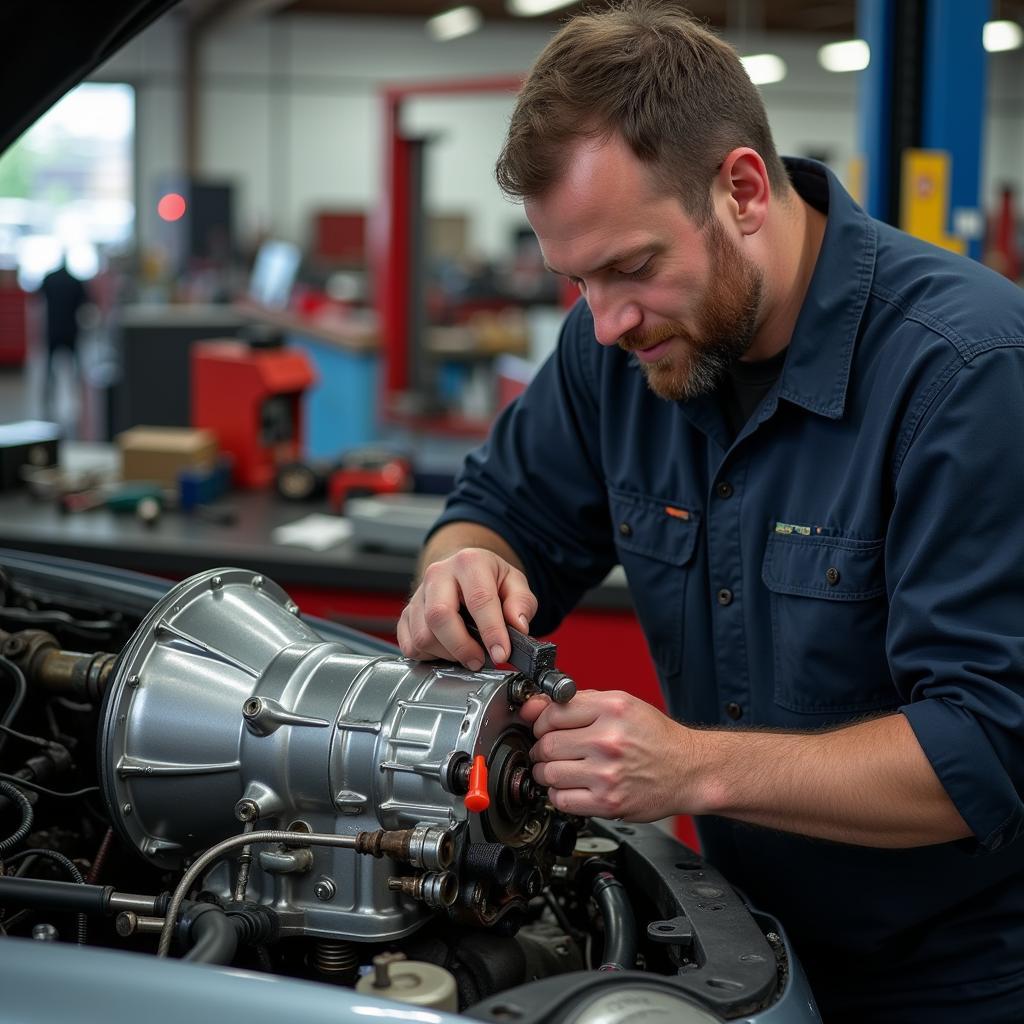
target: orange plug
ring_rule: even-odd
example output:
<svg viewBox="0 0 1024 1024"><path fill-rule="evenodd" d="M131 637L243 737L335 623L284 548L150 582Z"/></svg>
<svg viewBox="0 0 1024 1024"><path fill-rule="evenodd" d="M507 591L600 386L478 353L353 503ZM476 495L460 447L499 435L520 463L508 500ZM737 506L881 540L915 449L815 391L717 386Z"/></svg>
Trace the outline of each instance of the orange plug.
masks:
<svg viewBox="0 0 1024 1024"><path fill-rule="evenodd" d="M477 755L474 759L469 778L469 788L464 800L465 806L469 811L479 813L485 811L489 806L490 800L488 792L488 769L483 755Z"/></svg>

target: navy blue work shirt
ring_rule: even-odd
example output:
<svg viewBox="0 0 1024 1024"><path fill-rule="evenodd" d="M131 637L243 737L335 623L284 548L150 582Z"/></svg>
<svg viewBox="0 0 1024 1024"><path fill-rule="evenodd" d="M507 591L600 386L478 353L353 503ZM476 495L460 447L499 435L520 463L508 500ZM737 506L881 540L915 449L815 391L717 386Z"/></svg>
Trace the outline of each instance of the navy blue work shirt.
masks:
<svg viewBox="0 0 1024 1024"><path fill-rule="evenodd" d="M716 395L672 403L653 395L633 357L596 343L591 316L582 301L569 314L556 350L522 397L499 418L486 445L470 455L440 522L467 520L491 527L519 553L541 606L533 629L548 632L615 563L621 563L673 717L690 724L811 731L895 711L905 715L942 784L974 834L974 840L903 850L882 850L827 842L710 817L698 822L706 856L759 906L778 915L794 942L828 1019L925 1021L1024 1020L1024 496L1024 293L988 269L912 238L865 215L827 169L810 161L786 161L793 184L807 201L829 215L823 245L780 377L737 437L731 437Z"/></svg>

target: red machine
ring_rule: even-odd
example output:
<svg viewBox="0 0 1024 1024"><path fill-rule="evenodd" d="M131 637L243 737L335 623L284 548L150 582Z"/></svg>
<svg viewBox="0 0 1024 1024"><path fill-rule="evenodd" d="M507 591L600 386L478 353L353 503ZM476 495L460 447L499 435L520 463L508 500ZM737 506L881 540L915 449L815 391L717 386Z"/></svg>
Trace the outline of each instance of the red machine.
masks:
<svg viewBox="0 0 1024 1024"><path fill-rule="evenodd" d="M348 452L332 463L301 460L282 463L276 473L275 486L278 494L285 500L303 502L328 497L332 512L343 514L345 502L351 497L408 492L413 491L414 477L412 463L408 457L391 452L377 449L360 448Z"/></svg>
<svg viewBox="0 0 1024 1024"><path fill-rule="evenodd" d="M224 340L196 343L191 350L191 417L193 426L207 428L215 433L220 448L234 457L234 483L242 487L263 487L272 483L279 464L300 458L303 439L301 400L303 393L316 382L316 376L306 356L300 351L279 346L253 346L243 341Z"/></svg>
<svg viewBox="0 0 1024 1024"><path fill-rule="evenodd" d="M407 492L413 489L413 473L410 461L404 457L384 452L363 451L354 452L343 458L328 478L328 495L331 507L334 512L341 514L349 497Z"/></svg>

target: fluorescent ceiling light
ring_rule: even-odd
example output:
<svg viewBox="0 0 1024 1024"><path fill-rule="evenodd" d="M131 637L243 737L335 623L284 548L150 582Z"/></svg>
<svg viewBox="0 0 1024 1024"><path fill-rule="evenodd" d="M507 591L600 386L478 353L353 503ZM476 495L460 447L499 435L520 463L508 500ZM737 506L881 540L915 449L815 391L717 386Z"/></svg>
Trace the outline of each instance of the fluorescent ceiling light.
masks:
<svg viewBox="0 0 1024 1024"><path fill-rule="evenodd" d="M479 29L482 23L482 15L477 8L467 5L454 8L428 19L426 25L428 33L437 41L448 41L471 33Z"/></svg>
<svg viewBox="0 0 1024 1024"><path fill-rule="evenodd" d="M983 27L983 45L985 50L989 52L998 52L1019 49L1024 43L1024 31L1017 22L1006 20L986 22Z"/></svg>
<svg viewBox="0 0 1024 1024"><path fill-rule="evenodd" d="M524 17L530 17L545 14L561 8L566 7L577 0L506 0L506 10L513 15Z"/></svg>
<svg viewBox="0 0 1024 1024"><path fill-rule="evenodd" d="M756 85L770 84L781 81L786 77L787 69L785 61L775 54L756 54L748 56L741 57L741 62L752 82Z"/></svg>
<svg viewBox="0 0 1024 1024"><path fill-rule="evenodd" d="M828 44L818 48L818 63L826 70L832 72L846 72L863 70L869 65L870 57L870 50L869 45L865 40L857 39Z"/></svg>

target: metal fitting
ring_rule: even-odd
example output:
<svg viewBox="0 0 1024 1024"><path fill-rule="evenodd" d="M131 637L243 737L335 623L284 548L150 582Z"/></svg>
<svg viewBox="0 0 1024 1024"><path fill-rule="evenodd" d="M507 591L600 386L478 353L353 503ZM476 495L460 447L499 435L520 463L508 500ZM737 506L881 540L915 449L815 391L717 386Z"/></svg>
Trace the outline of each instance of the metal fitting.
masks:
<svg viewBox="0 0 1024 1024"><path fill-rule="evenodd" d="M257 718L264 709L264 703L262 699L254 696L248 699L244 702L242 711L243 715L248 721Z"/></svg>
<svg viewBox="0 0 1024 1024"><path fill-rule="evenodd" d="M454 861L455 847L453 837L447 829L436 825L421 825L412 829L402 830L378 830L374 832L360 832L356 838L356 852L380 858L387 856L400 862L429 870L446 870Z"/></svg>
<svg viewBox="0 0 1024 1024"><path fill-rule="evenodd" d="M333 900L336 894L336 887L333 881L329 878L323 877L314 884L313 891L316 899L325 902Z"/></svg>
<svg viewBox="0 0 1024 1024"><path fill-rule="evenodd" d="M135 933L138 919L138 915L131 911L125 911L117 915L115 925L117 933L122 938L131 936Z"/></svg>
<svg viewBox="0 0 1024 1024"><path fill-rule="evenodd" d="M108 914L117 911L128 911L143 915L151 915L157 913L161 902L161 897L141 895L126 893L112 892L109 897L106 907Z"/></svg>
<svg viewBox="0 0 1024 1024"><path fill-rule="evenodd" d="M388 890L401 893L434 909L444 910L451 906L458 897L458 880L452 872L429 872L418 876L394 877L388 879Z"/></svg>
<svg viewBox="0 0 1024 1024"><path fill-rule="evenodd" d="M510 804L514 807L520 807L532 805L544 797L546 790L535 782L528 767L517 767L511 772L510 776L508 796Z"/></svg>
<svg viewBox="0 0 1024 1024"><path fill-rule="evenodd" d="M235 817L240 821L246 823L256 820L260 814L260 810L258 805L253 799L243 798L236 803L234 810Z"/></svg>
<svg viewBox="0 0 1024 1024"><path fill-rule="evenodd" d="M258 859L261 869L268 873L280 875L289 874L304 874L311 870L314 859L312 851L307 847L288 850L270 851L266 850L258 852Z"/></svg>
<svg viewBox="0 0 1024 1024"><path fill-rule="evenodd" d="M541 675L538 681L540 691L548 695L555 703L564 704L569 702L576 694L577 688L573 679L557 670L549 670Z"/></svg>
<svg viewBox="0 0 1024 1024"><path fill-rule="evenodd" d="M132 911L124 911L117 915L115 926L118 935L124 939L135 934L157 934L163 929L165 918L138 914Z"/></svg>

